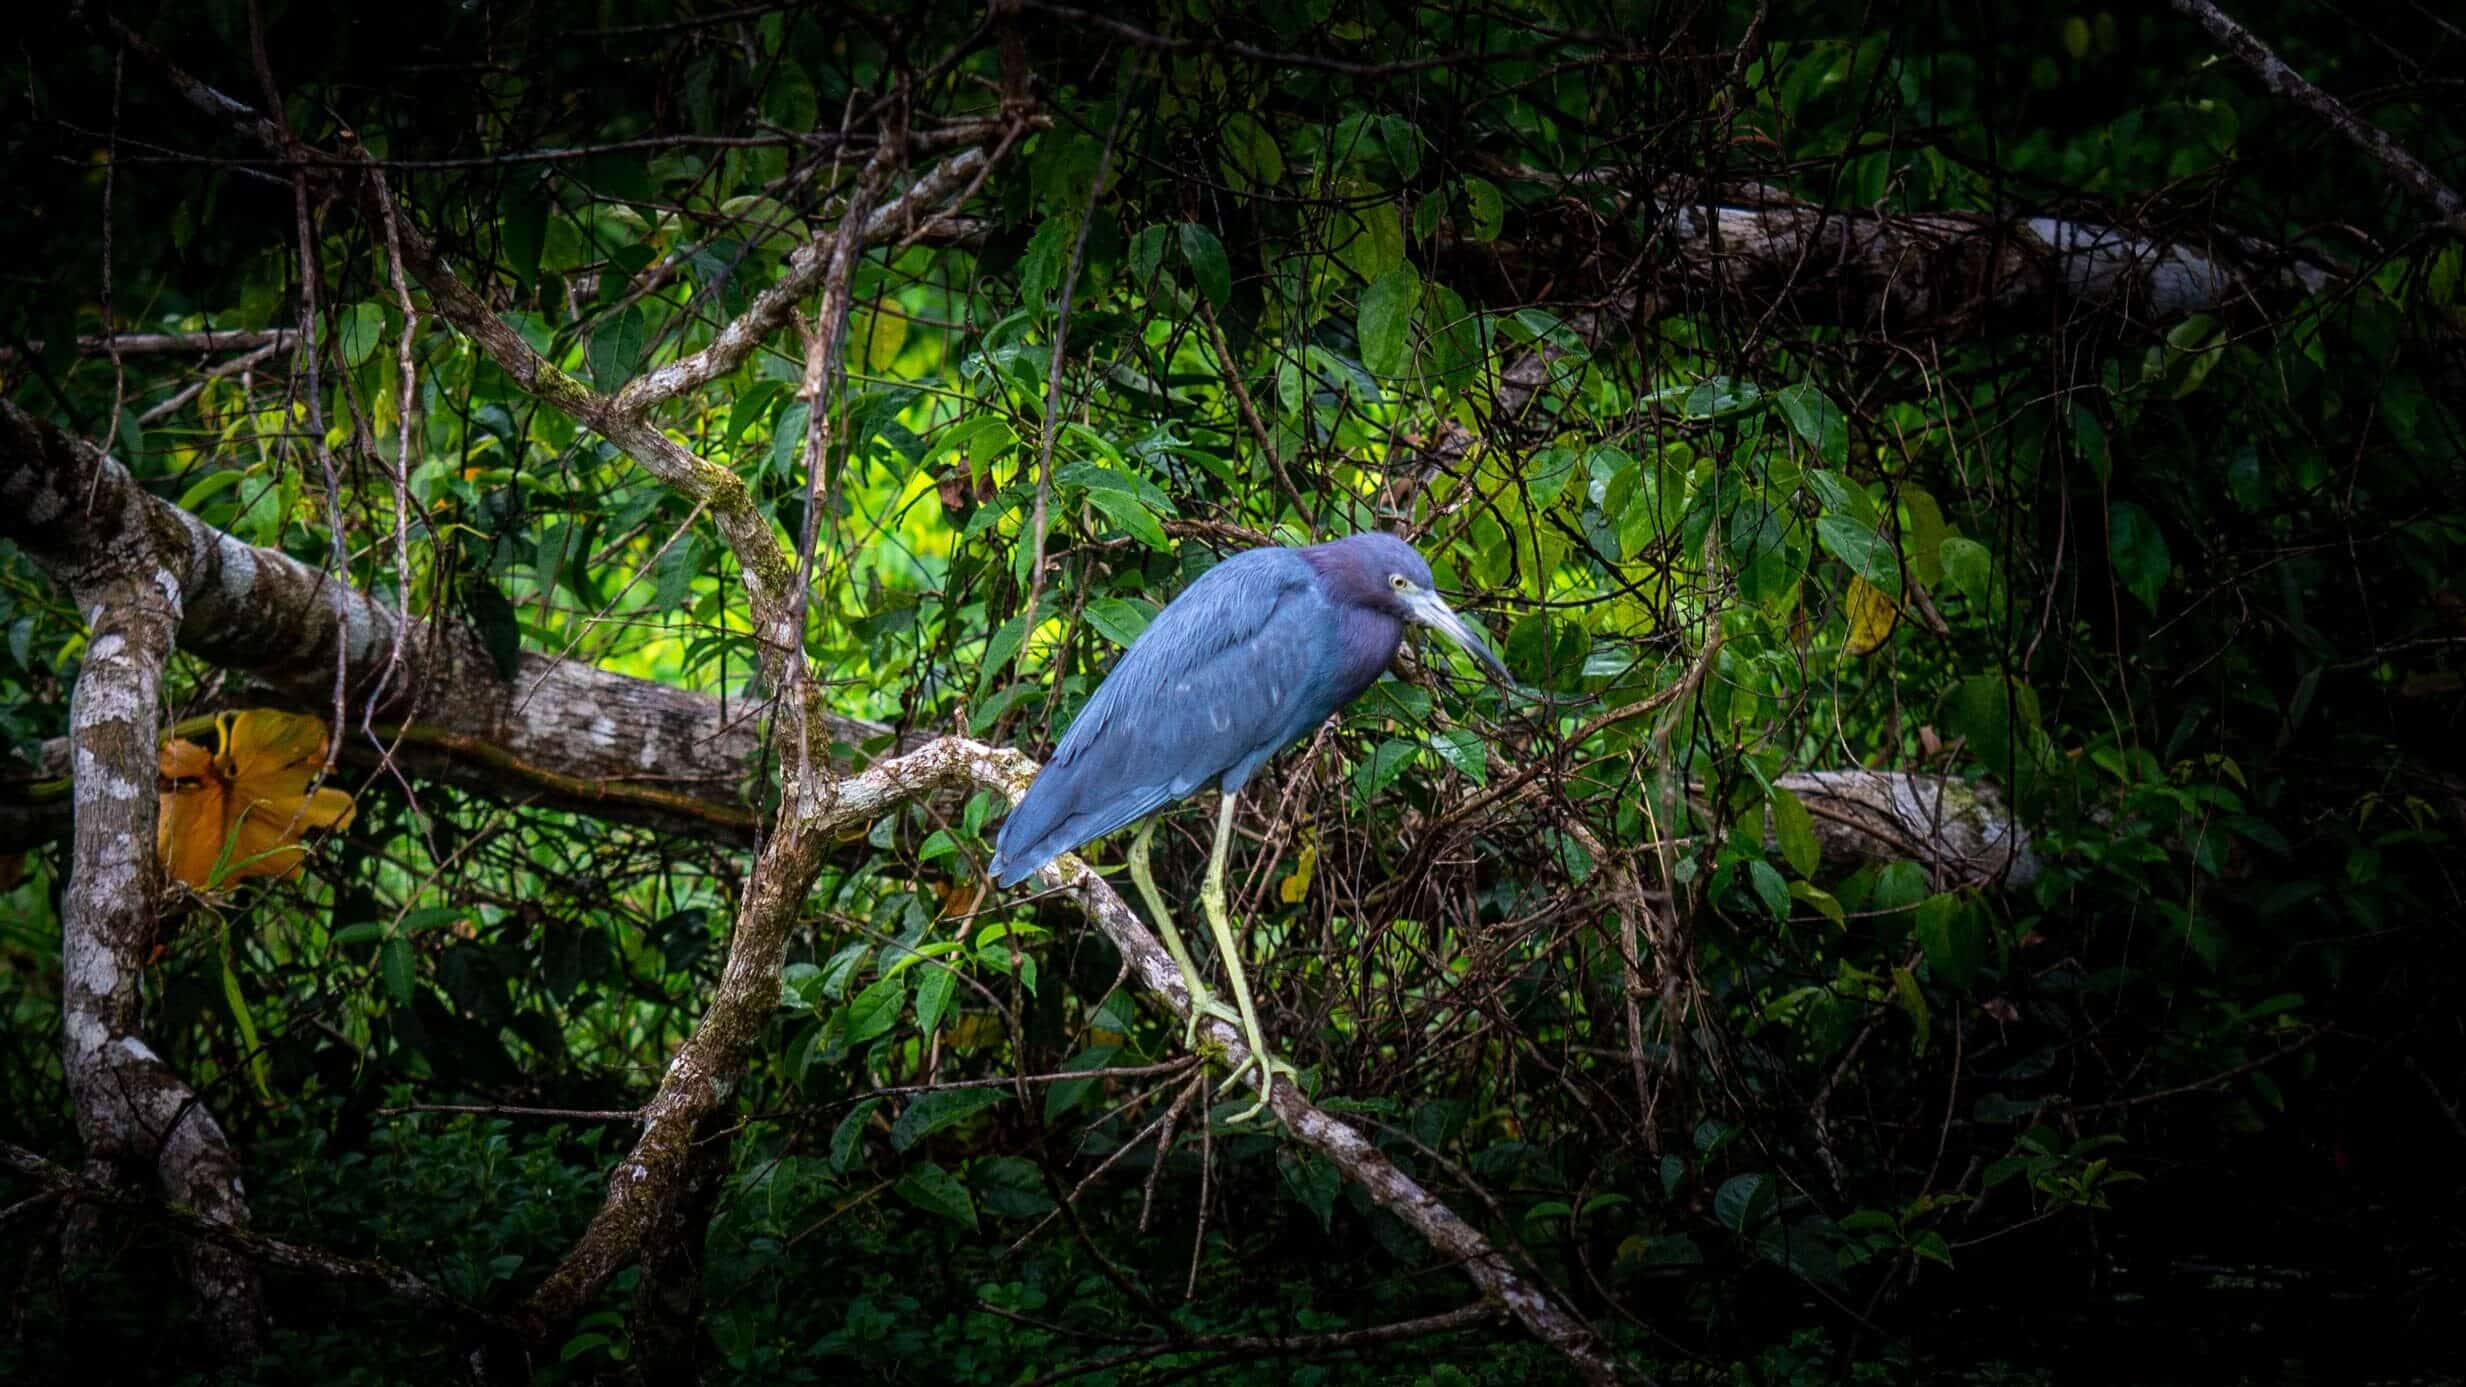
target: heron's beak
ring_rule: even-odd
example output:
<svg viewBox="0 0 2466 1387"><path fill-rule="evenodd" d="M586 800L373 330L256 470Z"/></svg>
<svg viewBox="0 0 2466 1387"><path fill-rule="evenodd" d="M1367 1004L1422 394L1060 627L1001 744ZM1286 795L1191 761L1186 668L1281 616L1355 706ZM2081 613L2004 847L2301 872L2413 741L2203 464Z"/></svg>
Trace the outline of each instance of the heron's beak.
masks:
<svg viewBox="0 0 2466 1387"><path fill-rule="evenodd" d="M1503 662L1488 646L1473 626L1457 613L1434 591L1418 588L1406 596L1405 603L1408 619L1415 624L1439 631L1477 659L1501 681L1512 689L1516 684Z"/></svg>

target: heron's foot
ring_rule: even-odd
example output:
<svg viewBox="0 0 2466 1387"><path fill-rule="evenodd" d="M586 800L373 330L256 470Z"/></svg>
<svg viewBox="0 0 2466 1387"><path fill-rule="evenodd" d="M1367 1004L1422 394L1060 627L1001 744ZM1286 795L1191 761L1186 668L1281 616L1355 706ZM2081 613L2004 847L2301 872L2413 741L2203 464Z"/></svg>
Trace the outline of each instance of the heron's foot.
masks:
<svg viewBox="0 0 2466 1387"><path fill-rule="evenodd" d="M1204 983L1194 976L1185 975L1184 982L1190 996L1190 1006L1187 1013L1183 1045L1186 1050L1196 1047L1203 1017L1213 1017L1240 1029L1243 1023L1240 1012L1232 1005L1222 1000Z"/></svg>
<svg viewBox="0 0 2466 1387"><path fill-rule="evenodd" d="M1237 1125L1249 1120L1267 1107L1272 1096L1276 1074L1282 1074L1287 1082L1298 1085L1299 1071L1295 1066L1267 1051L1263 1045L1252 1045L1250 1057L1231 1073L1216 1093L1220 1098L1239 1084L1253 1069L1259 1074L1255 1100L1240 1112L1227 1119L1228 1125Z"/></svg>

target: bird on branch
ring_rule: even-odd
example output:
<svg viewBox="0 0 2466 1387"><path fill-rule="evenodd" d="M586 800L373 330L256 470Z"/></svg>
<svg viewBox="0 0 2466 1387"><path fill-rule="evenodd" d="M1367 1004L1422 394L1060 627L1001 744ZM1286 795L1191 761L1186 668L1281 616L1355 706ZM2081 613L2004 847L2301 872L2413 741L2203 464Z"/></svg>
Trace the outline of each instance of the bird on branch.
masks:
<svg viewBox="0 0 2466 1387"><path fill-rule="evenodd" d="M1224 873L1240 791L1263 762L1315 729L1368 688L1392 662L1408 624L1444 633L1512 689L1507 669L1474 629L1436 592L1430 567L1408 543L1392 534L1369 532L1303 548L1267 547L1238 552L1194 581L1138 636L1073 721L1055 751L998 834L989 874L1007 889L1063 854L1133 822L1145 821L1129 852L1129 867L1192 997L1185 1043L1194 1038L1202 1013L1239 1025L1258 1071L1258 1099L1237 1121L1266 1106L1279 1062L1270 1057L1226 910ZM1148 868L1153 814L1212 785L1221 792L1214 842L1201 899L1237 1007L1228 1010L1203 983Z"/></svg>

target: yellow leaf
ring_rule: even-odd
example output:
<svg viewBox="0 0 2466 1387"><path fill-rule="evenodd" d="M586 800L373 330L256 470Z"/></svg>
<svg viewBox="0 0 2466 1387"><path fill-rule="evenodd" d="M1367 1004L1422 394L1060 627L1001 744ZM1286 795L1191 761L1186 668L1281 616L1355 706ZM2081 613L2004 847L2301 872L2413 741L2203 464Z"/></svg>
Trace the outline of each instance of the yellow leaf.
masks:
<svg viewBox="0 0 2466 1387"><path fill-rule="evenodd" d="M1314 839L1305 839L1298 852L1294 872L1279 883L1279 897L1285 904L1297 904L1306 899L1314 876L1317 851Z"/></svg>
<svg viewBox="0 0 2466 1387"><path fill-rule="evenodd" d="M1850 623L1844 652L1852 656L1864 656L1884 646L1897 625L1900 611L1891 598L1862 578L1852 576L1845 605Z"/></svg>
<svg viewBox="0 0 2466 1387"><path fill-rule="evenodd" d="M309 830L347 827L356 808L350 796L337 788L313 786L324 767L326 731L319 718L261 709L223 715L216 720L216 751L177 738L165 744L159 755L157 848L167 875L199 890L220 890L247 876L296 877L306 853L298 840Z"/></svg>
<svg viewBox="0 0 2466 1387"><path fill-rule="evenodd" d="M873 312L865 315L855 327L867 370L875 374L885 373L897 359L907 338L909 324L907 318L891 313Z"/></svg>

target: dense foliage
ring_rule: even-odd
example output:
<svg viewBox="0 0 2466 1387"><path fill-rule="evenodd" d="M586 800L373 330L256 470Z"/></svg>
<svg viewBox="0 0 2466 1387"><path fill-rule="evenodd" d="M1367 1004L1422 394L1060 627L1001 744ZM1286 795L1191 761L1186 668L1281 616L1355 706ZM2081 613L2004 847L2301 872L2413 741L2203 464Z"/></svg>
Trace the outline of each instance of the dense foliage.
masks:
<svg viewBox="0 0 2466 1387"><path fill-rule="evenodd" d="M707 6L613 0L579 15L521 6L263 7L263 80L237 2L122 14L194 73L256 104L271 79L302 138L356 147L530 345L604 391L701 346L838 215L869 149L832 134L904 128L919 167L963 141L939 130L1035 110L955 223L863 260L829 429L814 431L795 333L657 422L738 477L809 566L805 649L840 712L911 729L1043 749L1164 599L1231 549L1385 526L1409 533L1528 688L1496 690L1431 646L1256 782L1235 882L1269 1026L1315 1096L1541 1272L1624 1353L1679 1380L2180 1378L2401 1369L2457 1315L2460 779L2462 249L2398 186L2167 13L1936 10L1892 28L1854 9L1277 1L1101 16L1054 8ZM1323 1335L1461 1306L1452 1271L1314 1152L1207 1120L1173 1020L1125 988L1114 951L1058 904L980 894L994 795L910 806L840 846L806 905L776 1014L712 1157L697 1351L714 1379L1016 1382L1126 1354L1088 1380L1551 1381L1550 1351L1492 1323L1293 1363L1254 1336ZM739 572L698 508L512 379L395 282L384 230L206 116L91 31L61 27L8 58L7 397L108 444L155 495L487 639L762 706ZM345 768L359 810L288 880L179 893L150 976L149 1034L241 1141L259 1228L404 1265L468 1304L511 1304L561 1256L626 1148L624 1123L415 1108L627 1110L658 1077L718 974L751 838L606 822L468 788ZM1846 320L1671 269L1686 198L1754 185L1828 209L2067 216L2308 271L2185 317L2066 301L2027 322ZM147 1381L196 1372L170 1230L132 1222L105 1267L57 1261L40 1211L1 1211L16 1324L0 1359L31 1381L90 1363L95 1335L138 1346ZM0 859L0 1137L77 1164L58 1046L64 841ZM2459 53L2445 22L2255 6L2238 17L2436 167L2460 171L2461 128L2418 95ZM1824 854L1797 775L1869 768L1953 778L1948 812L2026 824L2036 870L1980 885L1921 858ZM270 1381L387 1381L454 1370L458 1342L415 1307L276 1273ZM64 732L85 629L69 596L0 545L0 724L39 800L38 745ZM633 1354L631 1273L561 1339L548 1380L613 1379ZM314 347L256 359L80 349L97 334L281 329L307 321ZM237 678L182 656L164 724L249 703ZM1209 825L1194 807L1159 844L1168 887L1194 894Z"/></svg>

